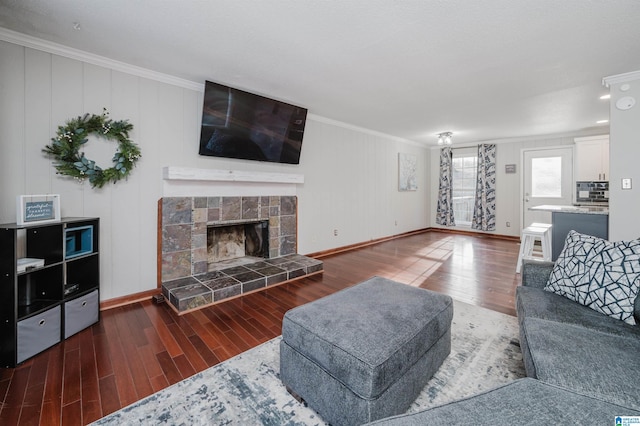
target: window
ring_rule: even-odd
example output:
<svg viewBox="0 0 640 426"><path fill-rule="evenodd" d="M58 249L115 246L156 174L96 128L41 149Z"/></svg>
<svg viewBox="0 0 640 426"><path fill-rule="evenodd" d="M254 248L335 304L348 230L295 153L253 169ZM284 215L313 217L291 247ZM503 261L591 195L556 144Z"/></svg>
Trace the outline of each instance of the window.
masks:
<svg viewBox="0 0 640 426"><path fill-rule="evenodd" d="M453 205L454 217L457 225L465 225L470 226L472 221L475 201L475 195L477 175L477 151L474 147L469 149L458 149L453 151L452 165L453 169L452 192L453 190Z"/></svg>
<svg viewBox="0 0 640 426"><path fill-rule="evenodd" d="M546 197L550 198L557 197L562 197L562 157L548 157L544 158L533 158L531 164L531 186L531 197Z"/></svg>

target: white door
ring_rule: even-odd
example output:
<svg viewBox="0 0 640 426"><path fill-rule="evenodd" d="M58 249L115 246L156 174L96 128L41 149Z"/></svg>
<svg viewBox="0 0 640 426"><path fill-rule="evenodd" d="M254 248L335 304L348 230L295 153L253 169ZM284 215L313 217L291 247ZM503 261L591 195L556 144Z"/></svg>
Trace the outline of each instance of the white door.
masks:
<svg viewBox="0 0 640 426"><path fill-rule="evenodd" d="M532 222L551 223L551 212L530 211L530 207L541 205L571 205L573 201L573 146L558 148L524 150L523 155L523 215L522 228L529 226Z"/></svg>

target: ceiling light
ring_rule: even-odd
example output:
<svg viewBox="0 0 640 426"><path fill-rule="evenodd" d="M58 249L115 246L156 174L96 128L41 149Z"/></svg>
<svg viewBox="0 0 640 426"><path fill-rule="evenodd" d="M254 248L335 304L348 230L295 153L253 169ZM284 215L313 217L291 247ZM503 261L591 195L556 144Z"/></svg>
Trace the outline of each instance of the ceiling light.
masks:
<svg viewBox="0 0 640 426"><path fill-rule="evenodd" d="M604 120L598 120L596 123L598 124L602 124L607 123L610 121L606 119Z"/></svg>
<svg viewBox="0 0 640 426"><path fill-rule="evenodd" d="M452 132L444 132L438 134L438 145L451 145L452 143Z"/></svg>
<svg viewBox="0 0 640 426"><path fill-rule="evenodd" d="M603 95L599 98L602 100L610 99L610 94L606 94L604 95Z"/></svg>

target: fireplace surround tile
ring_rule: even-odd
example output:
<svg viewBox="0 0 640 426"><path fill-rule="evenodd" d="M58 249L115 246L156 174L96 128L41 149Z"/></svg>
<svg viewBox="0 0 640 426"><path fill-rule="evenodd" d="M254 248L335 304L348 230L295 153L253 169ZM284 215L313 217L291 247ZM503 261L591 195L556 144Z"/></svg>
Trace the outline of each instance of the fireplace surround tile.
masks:
<svg viewBox="0 0 640 426"><path fill-rule="evenodd" d="M244 266L236 266L230 268L222 269L219 271L229 276L231 276L240 275L249 272L251 270Z"/></svg>
<svg viewBox="0 0 640 426"><path fill-rule="evenodd" d="M208 215L209 213L209 209L205 207L201 208L194 208L193 213L193 220L194 224L199 223L205 223L209 221ZM195 205L195 200L199 200L202 198L197 198L193 201Z"/></svg>
<svg viewBox="0 0 640 426"><path fill-rule="evenodd" d="M208 281L216 280L217 279L226 277L226 275L220 271L216 270L217 271L211 271L207 272L197 275L197 277L198 281L202 282L208 285Z"/></svg>
<svg viewBox="0 0 640 426"><path fill-rule="evenodd" d="M191 224L178 224L176 225L168 225L163 228L162 237L163 235L163 252L168 253L189 250L191 247Z"/></svg>
<svg viewBox="0 0 640 426"><path fill-rule="evenodd" d="M210 280L203 281L203 285L204 284L214 292L228 287L236 286L241 284L241 282L231 277L222 274L221 276ZM197 278L202 279L200 276Z"/></svg>
<svg viewBox="0 0 640 426"><path fill-rule="evenodd" d="M246 271L246 272L235 275L232 277L244 283L246 283L257 280L261 280L263 281L263 285L264 287L265 280L265 276L255 271L249 270Z"/></svg>
<svg viewBox="0 0 640 426"><path fill-rule="evenodd" d="M193 309L205 305L213 303L213 292L205 285L198 283L175 288L169 292L171 304L176 307L180 311L184 311Z"/></svg>
<svg viewBox="0 0 640 426"><path fill-rule="evenodd" d="M160 237L159 260L159 280L166 298L179 313L201 307L251 291L322 271L322 262L297 254L297 196L261 196L257 197L164 197L159 202L159 233ZM269 221L269 257L240 267L224 268L210 272L207 251L207 227L242 223L244 221Z"/></svg>
<svg viewBox="0 0 640 426"><path fill-rule="evenodd" d="M297 254L293 254L274 259L267 259L254 262L245 265L208 272L191 277L179 279L163 283L163 291L172 305L179 313L203 307L248 292L257 290L304 276L322 272L323 268L322 261ZM202 297L198 298L196 289L201 289ZM212 302L208 298L209 293L213 293ZM187 301L179 300L183 296Z"/></svg>
<svg viewBox="0 0 640 426"><path fill-rule="evenodd" d="M192 199L188 197L172 197L163 199L163 213L162 220L164 225L179 224L188 224L192 222L191 214L192 212Z"/></svg>
<svg viewBox="0 0 640 426"><path fill-rule="evenodd" d="M247 265L247 268L252 270L265 276L276 275L285 271L281 268L276 267L278 266L271 265L265 262L257 262L253 264Z"/></svg>
<svg viewBox="0 0 640 426"><path fill-rule="evenodd" d="M163 276L166 281L188 277L191 275L193 268L191 255L193 251L189 250L184 251L162 254L162 269L164 273Z"/></svg>
<svg viewBox="0 0 640 426"><path fill-rule="evenodd" d="M207 222L219 222L220 220L221 210L218 206L214 208L208 208L207 211Z"/></svg>
<svg viewBox="0 0 640 426"><path fill-rule="evenodd" d="M208 206L208 198L204 197L195 197L193 203L194 209L206 209Z"/></svg>
<svg viewBox="0 0 640 426"><path fill-rule="evenodd" d="M268 263L272 265L279 266L283 264L290 263L291 261L290 256L284 256L282 257L270 259Z"/></svg>
<svg viewBox="0 0 640 426"><path fill-rule="evenodd" d="M224 222L227 221L237 221L242 219L242 197L222 197L221 215L220 220Z"/></svg>
<svg viewBox="0 0 640 426"><path fill-rule="evenodd" d="M207 197L207 208L211 209L220 207L220 201L221 197Z"/></svg>
<svg viewBox="0 0 640 426"><path fill-rule="evenodd" d="M242 285L240 282L239 284L226 287L219 289L214 291L214 301L216 302L238 296L242 294Z"/></svg>
<svg viewBox="0 0 640 426"><path fill-rule="evenodd" d="M192 269L193 269L193 273L197 275L208 272L208 262L206 261L202 261L200 262L194 262Z"/></svg>
<svg viewBox="0 0 640 426"><path fill-rule="evenodd" d="M286 196L280 198L281 215L295 215L297 210L296 197Z"/></svg>
<svg viewBox="0 0 640 426"><path fill-rule="evenodd" d="M294 262L283 264L278 266L286 270L288 274L288 279L292 279L301 277L306 275L306 269L304 266Z"/></svg>
<svg viewBox="0 0 640 426"><path fill-rule="evenodd" d="M161 265L160 282L204 272L203 264L204 258L200 250L206 242L201 236L206 235L206 229L208 225L228 224L245 219L256 220L269 220L269 258L297 253L297 198L293 196L264 196L262 197L164 197L160 201L162 223L159 224L161 232ZM189 262L192 264L191 271L186 272L183 265L189 256L179 255L181 267L177 271L174 259L178 252L182 252L191 250Z"/></svg>
<svg viewBox="0 0 640 426"><path fill-rule="evenodd" d="M200 282L193 277L188 277L165 282L162 288L163 294L166 298L170 298L170 292L175 289L181 287L185 287L191 285L196 284Z"/></svg>
<svg viewBox="0 0 640 426"><path fill-rule="evenodd" d="M242 197L242 219L250 220L253 219L258 219L260 215L258 214L261 212L260 205L260 197Z"/></svg>
<svg viewBox="0 0 640 426"><path fill-rule="evenodd" d="M257 261L246 265L245 267L251 270L253 270L257 271L260 269L268 268L272 266L272 265L266 262L262 261Z"/></svg>
<svg viewBox="0 0 640 426"><path fill-rule="evenodd" d="M283 282L288 281L288 274L285 270L281 273L267 276L266 279L266 286L270 286L282 283Z"/></svg>
<svg viewBox="0 0 640 426"><path fill-rule="evenodd" d="M242 288L242 292L245 293L252 291L253 291L266 287L266 277L262 276L261 277L256 279L244 282L243 281Z"/></svg>

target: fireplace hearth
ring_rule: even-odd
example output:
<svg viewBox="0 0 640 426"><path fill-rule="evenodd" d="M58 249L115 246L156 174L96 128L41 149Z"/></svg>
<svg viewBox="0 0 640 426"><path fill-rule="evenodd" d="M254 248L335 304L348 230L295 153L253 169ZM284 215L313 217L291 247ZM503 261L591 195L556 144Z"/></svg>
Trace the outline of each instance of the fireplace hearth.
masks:
<svg viewBox="0 0 640 426"><path fill-rule="evenodd" d="M232 297L304 276L319 273L323 270L321 261L297 254L297 198L293 196L260 196L256 197L166 197L159 200L158 251L158 280L166 299L178 313L184 313Z"/></svg>
<svg viewBox="0 0 640 426"><path fill-rule="evenodd" d="M272 259L266 259L241 265L232 266L185 278L164 282L162 286L163 294L173 308L180 314L204 307L223 300L286 282L298 278L323 272L323 262L302 255L294 254Z"/></svg>

